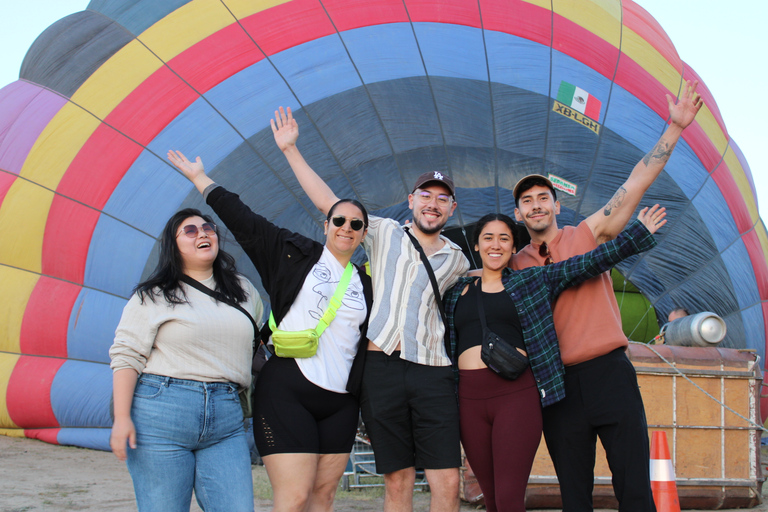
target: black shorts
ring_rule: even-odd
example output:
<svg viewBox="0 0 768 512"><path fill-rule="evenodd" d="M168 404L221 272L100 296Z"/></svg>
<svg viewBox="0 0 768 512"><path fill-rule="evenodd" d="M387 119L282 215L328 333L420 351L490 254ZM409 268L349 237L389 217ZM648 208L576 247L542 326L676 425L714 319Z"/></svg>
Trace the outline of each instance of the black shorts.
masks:
<svg viewBox="0 0 768 512"><path fill-rule="evenodd" d="M357 399L348 393L339 393L320 388L306 379L298 367L294 359L272 356L264 366L256 382L253 420L255 441L259 454L263 456L279 453L304 453L325 454L350 453L354 442L359 416L359 407Z"/></svg>
<svg viewBox="0 0 768 512"><path fill-rule="evenodd" d="M452 368L421 365L400 359L400 352L395 352L390 356L378 351L368 351L367 355L360 402L363 420L375 454L376 468L377 473L388 473L411 467L422 469L437 469L456 468L460 465L459 415Z"/></svg>

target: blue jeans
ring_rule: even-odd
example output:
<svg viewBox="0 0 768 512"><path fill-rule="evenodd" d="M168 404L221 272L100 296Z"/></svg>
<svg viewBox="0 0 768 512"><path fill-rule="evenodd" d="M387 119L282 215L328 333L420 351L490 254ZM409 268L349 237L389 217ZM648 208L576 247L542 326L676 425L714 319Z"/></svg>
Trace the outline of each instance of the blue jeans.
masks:
<svg viewBox="0 0 768 512"><path fill-rule="evenodd" d="M128 450L127 465L133 481L138 508L142 512L189 512L193 487L200 507L207 512L225 511L230 512L253 511L253 486L249 451L243 427L243 419L236 385L222 382L207 383L148 374L143 374L136 385L131 413L137 432L137 448Z"/></svg>

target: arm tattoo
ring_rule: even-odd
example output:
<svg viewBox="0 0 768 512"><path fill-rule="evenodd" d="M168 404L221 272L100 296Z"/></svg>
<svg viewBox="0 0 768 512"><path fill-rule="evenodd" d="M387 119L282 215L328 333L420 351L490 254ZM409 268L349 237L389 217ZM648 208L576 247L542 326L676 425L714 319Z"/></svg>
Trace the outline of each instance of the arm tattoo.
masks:
<svg viewBox="0 0 768 512"><path fill-rule="evenodd" d="M660 140L653 149L644 156L643 163L648 167L652 161L654 163L660 163L665 164L668 160L676 144L670 144L663 140Z"/></svg>
<svg viewBox="0 0 768 512"><path fill-rule="evenodd" d="M626 195L627 191L622 185L614 195L605 207L603 212L606 217L611 215L613 209L617 208L621 206Z"/></svg>

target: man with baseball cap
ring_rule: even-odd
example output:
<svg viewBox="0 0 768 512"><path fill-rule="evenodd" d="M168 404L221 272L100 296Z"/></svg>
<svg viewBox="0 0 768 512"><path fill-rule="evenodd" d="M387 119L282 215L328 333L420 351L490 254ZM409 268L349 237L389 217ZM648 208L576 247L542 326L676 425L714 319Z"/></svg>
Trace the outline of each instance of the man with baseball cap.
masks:
<svg viewBox="0 0 768 512"><path fill-rule="evenodd" d="M369 258L374 290L374 303L368 326L369 342L360 400L362 416L374 450L377 472L385 474L385 512L411 511L416 468L424 468L431 492L430 511L459 511L459 476L460 456L458 411L451 363L444 344L445 327L438 309L438 300L467 271L469 264L460 247L441 235L441 231L457 206L453 180L440 171L430 171L419 176L407 201L414 215L409 226L402 226L395 220L369 215L369 228L363 244ZM290 110L281 108L271 123L275 139L305 192L319 210L325 214L338 199L331 189L308 165L297 148L298 126ZM418 241L432 268L440 294L435 293L428 273L409 232Z"/></svg>
<svg viewBox="0 0 768 512"><path fill-rule="evenodd" d="M654 511L655 507L650 487L648 435L644 409L634 368L625 353L629 341L623 332L610 274L606 273L565 291L557 298L553 311L562 362L565 367L565 399L543 409L544 436L558 476L564 512L592 510L592 497L596 443L597 436L602 441L612 473L612 483L621 511ZM671 123L655 146L634 168L628 178L606 205L576 226L558 229L556 215L561 212L555 189L550 179L540 175L524 176L514 188L516 219L524 223L531 237L531 243L512 257L511 266L516 269L562 261L572 256L582 254L615 237L623 230L646 191L663 169L683 130L692 123L703 102L696 92L697 82L687 82L677 105L667 96Z"/></svg>

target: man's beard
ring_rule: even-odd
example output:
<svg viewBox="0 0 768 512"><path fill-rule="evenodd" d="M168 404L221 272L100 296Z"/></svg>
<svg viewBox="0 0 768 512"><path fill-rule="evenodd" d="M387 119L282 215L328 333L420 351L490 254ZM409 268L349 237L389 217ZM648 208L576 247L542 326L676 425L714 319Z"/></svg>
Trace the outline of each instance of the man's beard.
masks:
<svg viewBox="0 0 768 512"><path fill-rule="evenodd" d="M445 225L447 221L433 227L425 226L421 220L416 220L414 217L413 222L418 228L421 232L427 235L431 235L433 234L440 233Z"/></svg>

